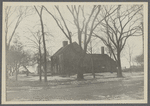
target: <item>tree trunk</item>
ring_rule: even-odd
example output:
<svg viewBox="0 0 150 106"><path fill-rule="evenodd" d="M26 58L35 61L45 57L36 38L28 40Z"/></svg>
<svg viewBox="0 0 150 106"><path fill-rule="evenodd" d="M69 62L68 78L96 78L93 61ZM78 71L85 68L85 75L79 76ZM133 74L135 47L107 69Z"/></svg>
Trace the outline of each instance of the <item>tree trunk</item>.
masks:
<svg viewBox="0 0 150 106"><path fill-rule="evenodd" d="M12 77L13 76L14 76L15 71L15 67L13 67Z"/></svg>
<svg viewBox="0 0 150 106"><path fill-rule="evenodd" d="M95 73L93 67L93 60L91 56L92 69L93 78L95 78Z"/></svg>
<svg viewBox="0 0 150 106"><path fill-rule="evenodd" d="M123 77L122 74L122 70L120 66L118 66L117 78L118 77Z"/></svg>
<svg viewBox="0 0 150 106"><path fill-rule="evenodd" d="M16 64L16 82L18 79L18 69Z"/></svg>
<svg viewBox="0 0 150 106"><path fill-rule="evenodd" d="M23 66L26 70L26 76L30 75L29 74L29 71L26 66L23 65Z"/></svg>
<svg viewBox="0 0 150 106"><path fill-rule="evenodd" d="M72 43L72 39L70 37L69 41L71 45Z"/></svg>
<svg viewBox="0 0 150 106"><path fill-rule="evenodd" d="M39 44L39 52L40 56L39 65L39 80L42 81L42 76L41 63L41 57L42 59L41 53L41 49Z"/></svg>
<svg viewBox="0 0 150 106"><path fill-rule="evenodd" d="M8 71L8 66L6 64L6 80L10 79L9 78Z"/></svg>
<svg viewBox="0 0 150 106"><path fill-rule="evenodd" d="M53 61L53 57L51 57L51 74L53 77L54 71L53 66L54 68Z"/></svg>
<svg viewBox="0 0 150 106"><path fill-rule="evenodd" d="M44 72L45 70L44 74L44 78L46 79L44 79L46 83L47 81L47 66L46 53L46 45L45 41L44 28L43 24L42 15L40 16L41 26L43 39L44 53Z"/></svg>
<svg viewBox="0 0 150 106"><path fill-rule="evenodd" d="M8 73L8 64L7 66L8 62L8 58L7 60L8 56L9 53L8 52L7 42L6 44L7 41L5 37L5 45L6 49L5 50L6 54L5 58L6 60L5 65L6 63L6 80L10 79L9 78Z"/></svg>
<svg viewBox="0 0 150 106"><path fill-rule="evenodd" d="M120 53L118 53L117 56L118 59L117 64L118 68L117 73L117 77L123 77L122 74L121 61L120 57Z"/></svg>
<svg viewBox="0 0 150 106"><path fill-rule="evenodd" d="M141 23L142 27L141 29L142 31L142 39L143 43L142 41L143 45L143 55L144 53L144 31L143 22Z"/></svg>
<svg viewBox="0 0 150 106"><path fill-rule="evenodd" d="M79 61L79 67L78 65L79 68L77 74L77 80L83 80L84 79L83 72L83 64L82 66L83 62L82 60L80 63Z"/></svg>
<svg viewBox="0 0 150 106"><path fill-rule="evenodd" d="M80 60L78 64L79 70L78 68L77 75L77 80L83 80L84 78L83 73L84 69L83 64L85 55L84 52L80 58Z"/></svg>
<svg viewBox="0 0 150 106"><path fill-rule="evenodd" d="M43 41L44 55L44 79L46 83L47 81L47 64L46 55L47 57L46 52L46 46L45 39L44 28L42 16L43 6L41 8L40 14L39 12L36 7L37 6L34 6L36 11L37 11L38 16L39 15L41 26L42 33Z"/></svg>

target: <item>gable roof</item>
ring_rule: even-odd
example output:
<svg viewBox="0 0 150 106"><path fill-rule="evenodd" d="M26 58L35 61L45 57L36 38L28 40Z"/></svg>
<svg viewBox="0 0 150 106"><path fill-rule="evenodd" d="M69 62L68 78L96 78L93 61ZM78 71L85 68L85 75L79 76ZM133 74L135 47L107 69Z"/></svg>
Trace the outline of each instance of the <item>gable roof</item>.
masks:
<svg viewBox="0 0 150 106"><path fill-rule="evenodd" d="M106 54L86 54L86 59L85 60L87 61L91 59L91 58L95 60L108 60L114 62L115 62L113 59Z"/></svg>
<svg viewBox="0 0 150 106"><path fill-rule="evenodd" d="M62 47L52 56L56 56L60 54L65 51L66 51L70 48L73 48L71 49L75 52L81 52L82 51L82 47L81 49L80 46L75 42L71 43L73 44L69 44L64 47Z"/></svg>
<svg viewBox="0 0 150 106"><path fill-rule="evenodd" d="M84 50L75 42L71 43L73 44L69 44L64 47L62 47L54 54L53 55L53 56L57 56L64 52L65 51L67 51L70 47L73 51L74 52L77 54L82 52ZM91 57L94 59L101 59L110 60L114 62L116 62L106 54L86 54L86 59L84 60L88 60L92 58Z"/></svg>

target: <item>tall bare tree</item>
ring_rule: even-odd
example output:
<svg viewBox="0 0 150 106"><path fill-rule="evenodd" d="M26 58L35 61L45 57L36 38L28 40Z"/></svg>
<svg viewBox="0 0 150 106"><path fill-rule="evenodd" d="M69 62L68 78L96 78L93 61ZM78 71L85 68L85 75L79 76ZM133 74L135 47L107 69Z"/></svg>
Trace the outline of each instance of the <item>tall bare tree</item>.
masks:
<svg viewBox="0 0 150 106"><path fill-rule="evenodd" d="M80 59L78 63L79 70L77 72L77 79L83 79L83 62L87 51L87 47L91 39L91 37L94 31L97 27L104 19L100 20L100 22L97 22L96 20L100 12L101 8L101 7L99 4L98 6L94 5L91 10L89 15L88 16L86 12L85 14L85 6L81 5L75 6L77 5L73 5L71 6L67 6L67 8L71 14L71 15L73 18L73 20L72 20L75 25L75 26L77 29L77 33L79 45L83 50L83 53L80 53ZM57 11L61 19L61 21L57 18L49 11L48 11L46 7L45 8L48 13L53 17L56 22L58 26L68 39L69 39L70 43L72 43L72 32L70 31L65 19L64 18L64 17L58 6L55 6L55 8ZM108 16L114 12L116 10L114 9Z"/></svg>
<svg viewBox="0 0 150 106"><path fill-rule="evenodd" d="M89 16L86 19L85 13L84 6L78 5L80 6L73 5L71 6L67 6L67 7L71 14L73 18L73 21L77 29L78 40L79 46L83 49L83 53L81 53L80 59L78 63L80 64L78 64L79 70L77 72L77 79L84 79L83 72L83 64L84 60L87 50L88 43L90 42L91 38L91 36L96 26L95 23L95 21L100 11L101 6L93 6ZM87 30L90 28L90 31ZM90 34L89 35L89 36L86 35ZM91 25L90 23L91 21ZM83 43L83 47L82 45Z"/></svg>
<svg viewBox="0 0 150 106"><path fill-rule="evenodd" d="M101 30L105 35L101 36L97 34L93 35L101 39L104 43L112 52L114 58L117 64L118 68L117 75L118 77L122 77L121 59L121 57L120 59L121 53L125 45L128 38L132 36L136 36L141 35L141 33L138 29L138 27L140 22L141 16L140 18L137 14L141 11L143 6L141 5L126 6L122 7L124 6L119 5L119 7L116 12L113 13L115 14L110 15L106 18L103 20L105 21L100 24L102 25ZM109 10L106 6L104 9L103 15L104 13L104 18L110 12L111 8ZM116 51L116 52L113 50L114 48Z"/></svg>
<svg viewBox="0 0 150 106"><path fill-rule="evenodd" d="M44 69L45 73L44 74L45 82L47 82L47 62L46 55L47 57L46 52L46 47L45 38L44 27L42 15L44 6L42 6L40 7L40 11L38 11L38 10L35 5L34 7L40 19L41 27L42 34L43 40L44 56L44 61L45 65L44 63Z"/></svg>
<svg viewBox="0 0 150 106"><path fill-rule="evenodd" d="M5 9L5 34L6 46L6 50L8 50L11 42L14 36L19 25L24 18L32 14L32 12L31 12L29 7L18 6L16 7L6 6ZM11 33L12 26L13 28L12 32Z"/></svg>
<svg viewBox="0 0 150 106"><path fill-rule="evenodd" d="M34 32L36 33L33 32L29 29L30 32L34 39L33 39L30 37L31 38L27 37L26 38L33 43L31 44L33 45L29 44L29 43L28 41L27 47L29 47L36 48L38 51L38 55L37 59L38 65L39 79L41 82L42 78L42 72L41 68L42 60L41 45L42 41L41 43L42 37L40 33L40 31Z"/></svg>
<svg viewBox="0 0 150 106"><path fill-rule="evenodd" d="M140 11L139 15L141 18L141 22L139 26L139 30L142 32L141 36L142 34L143 47L143 54L144 52L144 32L143 19L143 11Z"/></svg>
<svg viewBox="0 0 150 106"><path fill-rule="evenodd" d="M6 56L9 50L10 46L10 45L14 36L16 33L16 31L20 24L23 19L28 16L32 14L32 12L31 12L29 7L25 6L26 7L20 6L13 7L11 6L6 6L4 12L5 10L5 18L4 16L5 22L4 20L5 24L4 23L5 27L5 40L6 54ZM8 61L7 60L9 59L6 59L6 68L7 66ZM7 71L6 72L7 74Z"/></svg>
<svg viewBox="0 0 150 106"><path fill-rule="evenodd" d="M72 15L74 20L73 21L77 29L78 35L77 33L78 37L79 46L83 49L83 54L82 52L81 57L79 63L80 70L78 72L77 77L78 79L82 79L84 78L83 75L83 63L87 50L87 48L93 34L93 33L98 26L103 20L115 11L117 10L115 9L108 14L104 17L98 21L97 20L98 17L102 8L102 6L100 5L95 5L90 8L92 8L90 12L87 14L89 14L88 16L85 12L85 6L77 5L79 6L73 5L71 6L67 6L68 9Z"/></svg>
<svg viewBox="0 0 150 106"><path fill-rule="evenodd" d="M94 49L93 51L94 46L98 45L97 44L97 43L93 45L93 43L95 39L92 39L92 37L88 47L87 48L87 53L92 54L94 53ZM94 79L95 77L94 67L92 55L91 56L91 65L92 69L91 69L93 77Z"/></svg>
<svg viewBox="0 0 150 106"><path fill-rule="evenodd" d="M60 19L59 19L55 16L44 6L45 10L52 16L60 30L61 30L68 40L69 40L70 44L72 43L72 33L69 29L69 26L67 24L66 20L65 20L63 15L59 8L59 6L55 6L55 8L57 11L60 17Z"/></svg>

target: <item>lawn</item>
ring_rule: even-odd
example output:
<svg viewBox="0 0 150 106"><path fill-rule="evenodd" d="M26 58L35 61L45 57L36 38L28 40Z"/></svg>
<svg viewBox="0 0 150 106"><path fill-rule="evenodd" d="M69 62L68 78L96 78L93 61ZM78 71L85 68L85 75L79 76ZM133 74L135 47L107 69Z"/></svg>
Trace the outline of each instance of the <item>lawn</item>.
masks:
<svg viewBox="0 0 150 106"><path fill-rule="evenodd" d="M6 100L9 101L45 101L66 100L143 100L144 98L144 72L132 72L134 73L127 72L123 72L123 78L118 78L116 77L116 73L112 73L106 72L108 73L96 73L96 77L94 80L91 73L85 74L84 75L85 80L79 81L76 80L76 75L70 76L71 77L52 76L48 76L48 82L44 83L44 78L42 82L38 82L39 78L38 76L31 76L19 75L18 80L16 82L14 77L10 77L10 78L7 82L7 93Z"/></svg>

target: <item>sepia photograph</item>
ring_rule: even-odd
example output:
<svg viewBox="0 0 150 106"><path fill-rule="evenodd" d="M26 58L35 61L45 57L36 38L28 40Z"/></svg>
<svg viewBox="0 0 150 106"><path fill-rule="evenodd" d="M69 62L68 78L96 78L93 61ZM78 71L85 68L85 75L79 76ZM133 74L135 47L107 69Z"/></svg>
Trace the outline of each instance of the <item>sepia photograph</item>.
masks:
<svg viewBox="0 0 150 106"><path fill-rule="evenodd" d="M4 104L92 104L106 104L121 103L125 104L134 103L147 103L148 95L148 2L3 2L2 25L2 92L1 103Z"/></svg>

